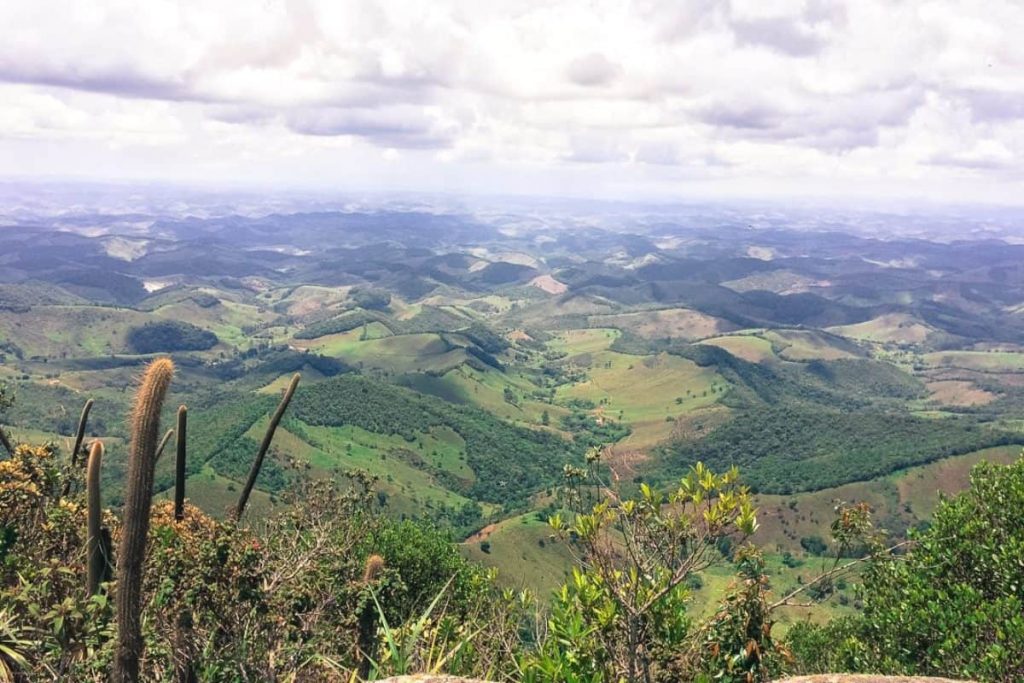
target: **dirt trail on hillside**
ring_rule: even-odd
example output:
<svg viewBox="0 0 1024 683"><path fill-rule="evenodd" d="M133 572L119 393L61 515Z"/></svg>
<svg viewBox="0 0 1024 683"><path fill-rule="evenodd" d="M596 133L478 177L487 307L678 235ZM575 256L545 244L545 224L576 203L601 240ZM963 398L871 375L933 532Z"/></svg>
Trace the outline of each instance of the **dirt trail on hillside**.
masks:
<svg viewBox="0 0 1024 683"><path fill-rule="evenodd" d="M466 538L463 543L468 544L484 541L497 529L497 524L492 523L488 525Z"/></svg>

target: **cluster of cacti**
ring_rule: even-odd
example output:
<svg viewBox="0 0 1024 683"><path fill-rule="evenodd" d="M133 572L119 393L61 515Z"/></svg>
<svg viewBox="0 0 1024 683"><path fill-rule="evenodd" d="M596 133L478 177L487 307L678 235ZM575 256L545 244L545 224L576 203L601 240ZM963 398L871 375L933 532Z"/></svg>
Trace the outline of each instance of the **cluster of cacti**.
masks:
<svg viewBox="0 0 1024 683"><path fill-rule="evenodd" d="M121 526L115 564L111 530L105 526L101 490L101 471L105 454L103 444L98 438L83 446L92 400L85 403L71 455L71 469L66 481L75 481L77 471L85 470L86 526L86 594L91 597L103 590L111 590L116 605L115 646L111 679L119 683L140 681L143 674L142 659L144 643L142 636L143 586L154 577L145 577L144 567L152 519L164 529L167 522L166 508L153 511L155 469L161 454L168 446L172 433L176 438L176 456L174 468L174 532L179 540L190 539L185 511L187 425L187 407L178 407L175 428L162 434L160 418L175 370L170 358L158 358L146 367L135 395L131 421ZM375 554L368 558L358 586L362 597L356 610L356 660L358 680L367 680L371 674L379 644L380 609L375 590L384 569L384 558ZM195 655L198 644L194 608L189 602L173 600L173 657L174 681L196 681ZM273 438L295 394L301 377L294 374L267 426L237 507L232 510L236 521L242 517Z"/></svg>
<svg viewBox="0 0 1024 683"><path fill-rule="evenodd" d="M172 434L176 435L174 515L178 522L184 518L187 440L187 407L183 405L178 408L176 429L168 431L158 445L160 414L174 371L174 364L170 359L162 358L154 361L147 367L136 395L131 421L131 434L121 538L117 559L116 603L117 647L112 678L117 683L140 681L139 663L142 652L141 617L143 570L153 493L155 465ZM89 451L86 476L87 517L87 592L92 596L111 578L113 553L110 532L102 523L101 470L104 448L100 441L95 441ZM300 375L295 374L271 420L252 467L244 490L235 511L236 521L241 516L276 430L300 380ZM89 400L83 409L71 458L72 473L78 466L77 454L81 446L93 401ZM181 653L186 652L185 642L191 629L191 614L186 611L179 613L177 622ZM186 681L195 679L190 657L176 657L176 680ZM382 567L383 560L374 555L367 566L367 582L380 571L372 568L374 557ZM5 447L13 450L5 436L0 434ZM64 495L68 494L70 484L65 484Z"/></svg>

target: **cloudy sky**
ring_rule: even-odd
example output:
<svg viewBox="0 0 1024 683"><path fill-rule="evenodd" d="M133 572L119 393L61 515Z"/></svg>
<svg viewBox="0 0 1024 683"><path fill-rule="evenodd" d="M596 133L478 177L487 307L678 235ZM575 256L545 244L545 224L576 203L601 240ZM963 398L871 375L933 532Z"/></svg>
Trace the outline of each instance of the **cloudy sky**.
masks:
<svg viewBox="0 0 1024 683"><path fill-rule="evenodd" d="M326 189L402 189L636 198L686 198L723 195L752 196L928 197L936 199L1024 203L1024 3L1017 0L496 0L362 1L346 0L10 0L0 3L0 176L157 180L196 183L233 183Z"/></svg>

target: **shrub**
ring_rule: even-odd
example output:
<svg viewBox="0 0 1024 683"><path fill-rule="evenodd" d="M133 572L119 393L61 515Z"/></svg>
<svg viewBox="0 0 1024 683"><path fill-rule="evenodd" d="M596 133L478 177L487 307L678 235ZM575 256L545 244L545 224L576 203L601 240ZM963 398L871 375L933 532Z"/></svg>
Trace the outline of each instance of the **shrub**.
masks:
<svg viewBox="0 0 1024 683"><path fill-rule="evenodd" d="M863 614L839 620L824 627L795 626L788 637L803 672L852 671L879 673L931 675L992 681L1024 680L1024 523L1024 459L1010 466L978 465L971 474L971 488L953 500L943 502L936 511L933 523L926 531L912 533L915 542L904 556L882 553L876 542L874 556L865 569L862 588Z"/></svg>
<svg viewBox="0 0 1024 683"><path fill-rule="evenodd" d="M622 681L652 683L657 680L692 680L702 674L724 681L764 680L775 665L769 629L763 565L758 554L745 546L740 553L741 580L713 619L695 626L686 605L699 573L718 559L715 540L732 535L746 538L758 527L748 492L737 484L738 471L717 475L699 464L671 490L660 492L642 483L637 499L603 494L611 489L599 479L597 448L588 455L589 471L567 465L564 497L571 521L556 513L549 524L579 557L579 564L555 596L547 637L525 663L525 681Z"/></svg>
<svg viewBox="0 0 1024 683"><path fill-rule="evenodd" d="M813 535L809 536L803 537L800 540L801 547L806 551L811 554L819 556L823 555L827 552L828 546L827 542L818 535Z"/></svg>

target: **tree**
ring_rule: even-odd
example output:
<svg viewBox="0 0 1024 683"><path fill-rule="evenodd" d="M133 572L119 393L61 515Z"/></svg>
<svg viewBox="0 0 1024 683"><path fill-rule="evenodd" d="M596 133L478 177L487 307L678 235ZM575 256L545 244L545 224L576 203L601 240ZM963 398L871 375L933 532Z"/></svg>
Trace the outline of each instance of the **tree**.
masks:
<svg viewBox="0 0 1024 683"><path fill-rule="evenodd" d="M734 469L719 476L699 463L671 490L663 492L641 483L637 499L623 499L600 480L599 448L588 453L588 470L566 465L565 512L553 515L548 523L578 561L570 580L556 593L548 638L531 664L534 680L621 680L646 683L668 675L683 680L701 666L715 667L717 659L701 657L703 642L715 640L723 619L701 629L692 629L685 605L690 592L687 580L720 559L715 540L728 536L749 537L758 526L748 491L738 484L738 472ZM723 680L760 668L762 649L758 647L715 673ZM753 583L760 604L764 604L760 581ZM735 652L731 642L717 651Z"/></svg>
<svg viewBox="0 0 1024 683"><path fill-rule="evenodd" d="M801 547L806 551L811 554L820 556L825 554L828 548L828 545L824 539L817 535L812 535L810 536L802 537L800 541Z"/></svg>

